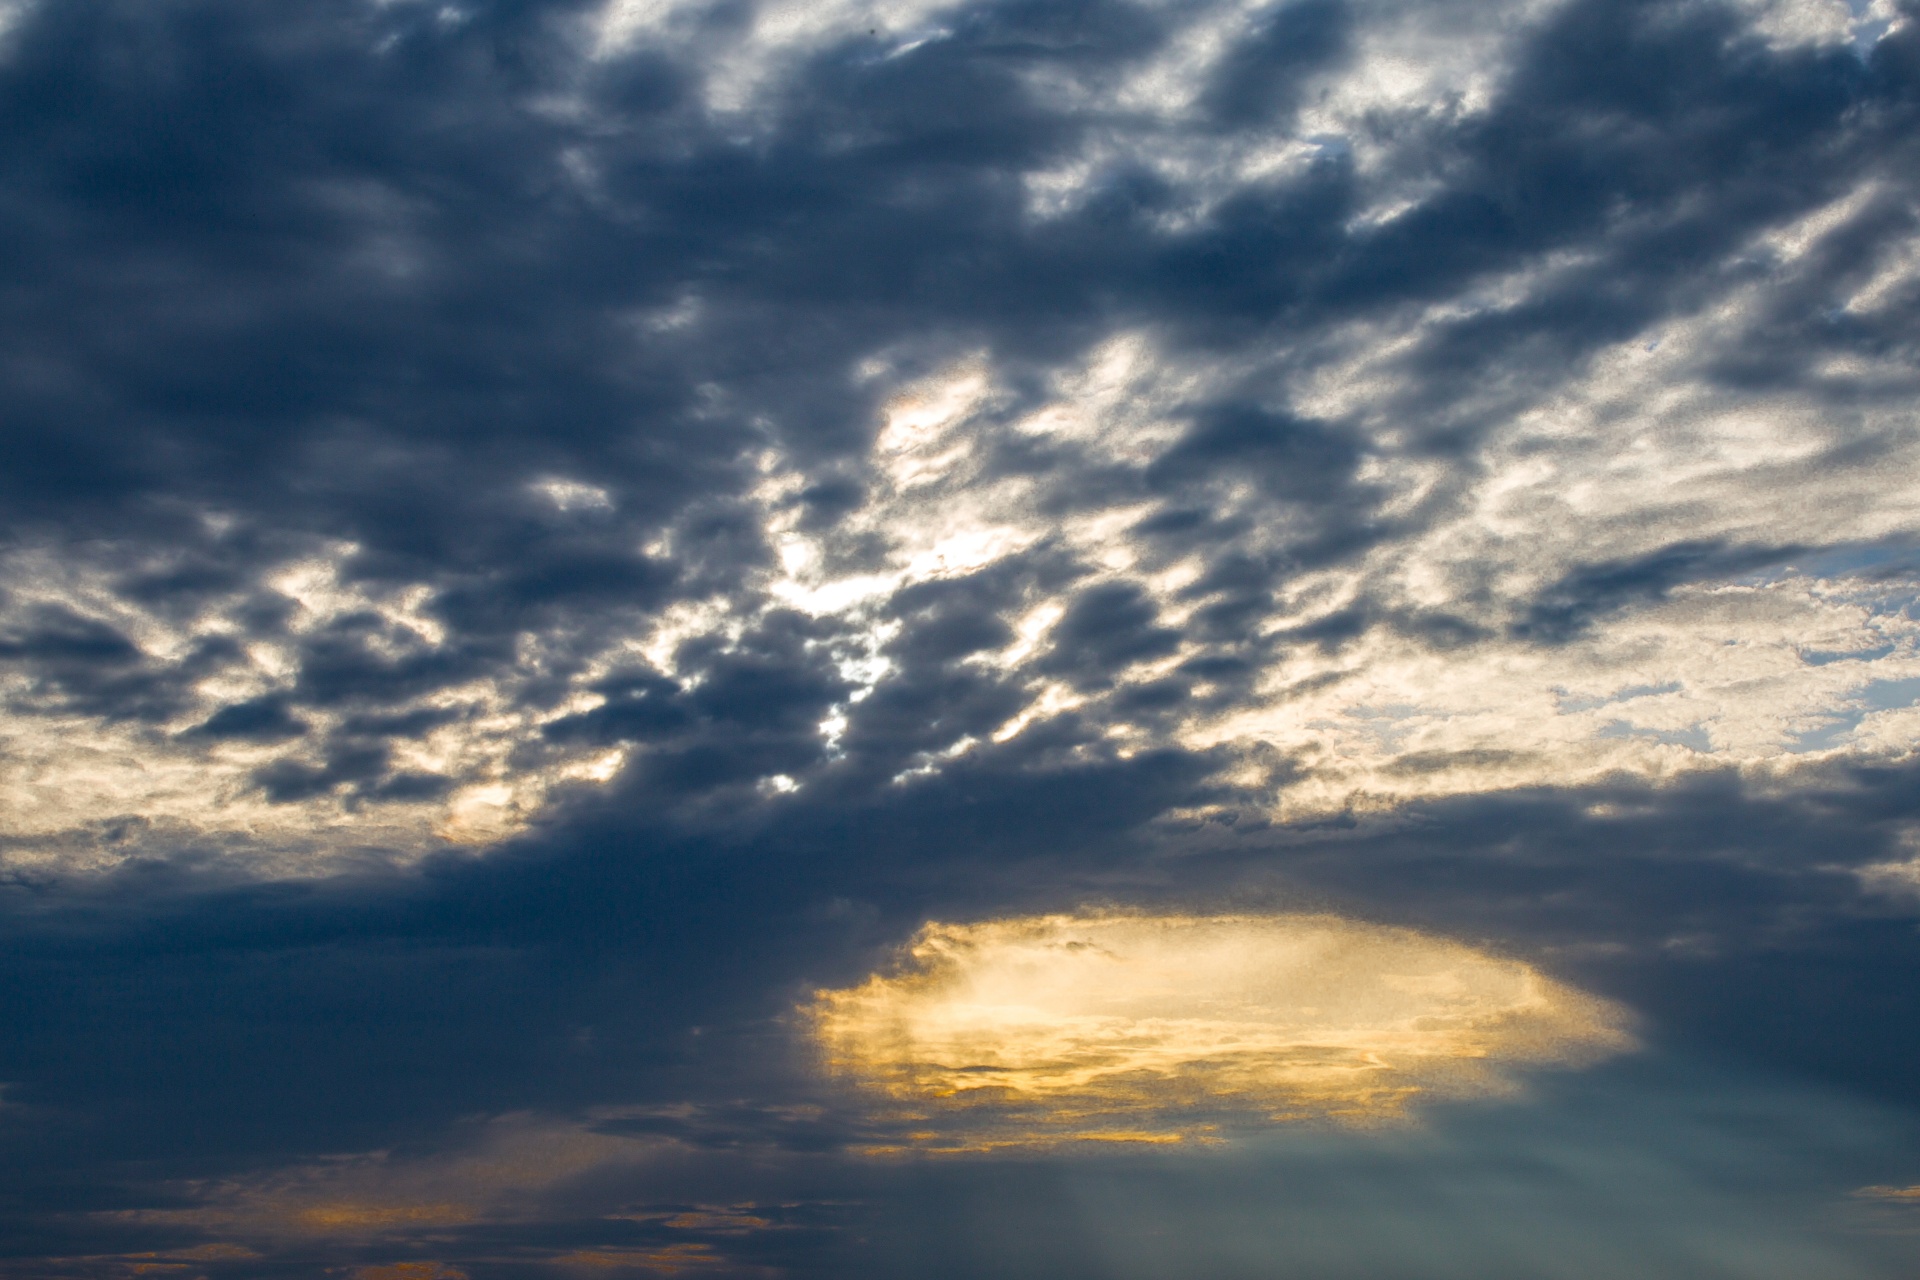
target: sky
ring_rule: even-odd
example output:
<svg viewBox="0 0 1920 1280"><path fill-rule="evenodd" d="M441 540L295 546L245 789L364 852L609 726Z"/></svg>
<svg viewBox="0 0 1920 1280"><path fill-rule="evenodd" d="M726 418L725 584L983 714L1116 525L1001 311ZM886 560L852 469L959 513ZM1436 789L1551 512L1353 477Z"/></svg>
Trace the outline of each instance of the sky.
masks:
<svg viewBox="0 0 1920 1280"><path fill-rule="evenodd" d="M0 0L0 1278L522 1280L634 1276L955 1280L1902 1280L1920 1267L1920 8L1908 0L333 0Z"/></svg>

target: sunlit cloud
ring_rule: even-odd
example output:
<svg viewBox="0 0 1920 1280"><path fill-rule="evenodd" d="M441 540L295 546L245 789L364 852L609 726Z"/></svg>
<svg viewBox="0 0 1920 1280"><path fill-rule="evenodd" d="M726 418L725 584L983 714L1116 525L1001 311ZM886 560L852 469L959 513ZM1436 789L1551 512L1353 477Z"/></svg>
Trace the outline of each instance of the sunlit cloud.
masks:
<svg viewBox="0 0 1920 1280"><path fill-rule="evenodd" d="M550 1261L553 1266L590 1272L616 1272L664 1275L696 1274L723 1269L730 1275L742 1274L738 1266L703 1243L690 1242L645 1249L606 1249L578 1250L556 1255Z"/></svg>
<svg viewBox="0 0 1920 1280"><path fill-rule="evenodd" d="M177 1198L189 1201L192 1207L108 1212L102 1221L190 1228L257 1245L304 1239L376 1240L409 1237L486 1222L515 1221L537 1210L543 1196L567 1180L597 1170L641 1167L658 1156L663 1144L655 1140L610 1135L528 1116L510 1115L486 1121L464 1145L444 1153L408 1156L376 1152L318 1160L242 1178L178 1187Z"/></svg>
<svg viewBox="0 0 1920 1280"><path fill-rule="evenodd" d="M137 1277L177 1278L189 1280L205 1275L207 1266L234 1268L261 1260L261 1253L244 1246L228 1243L214 1243L174 1249L112 1254L92 1254L34 1259L35 1275L50 1277L74 1277L78 1280L133 1280ZM421 1274L417 1280L443 1280L430 1274ZM457 1280L457 1273L444 1273L444 1280ZM390 1280L410 1280L404 1272Z"/></svg>
<svg viewBox="0 0 1920 1280"><path fill-rule="evenodd" d="M44 1260L51 1275L190 1275L192 1263L229 1263L332 1251L372 1261L347 1274L369 1280L458 1280L475 1260L494 1260L493 1242L518 1225L545 1223L560 1211L575 1223L572 1232L545 1245L529 1242L514 1250L516 1259L570 1271L657 1275L720 1272L730 1276L783 1274L735 1257L793 1229L791 1205L704 1202L675 1196L672 1183L696 1145L664 1132L628 1132L628 1126L702 1133L698 1108L609 1109L574 1118L512 1114L468 1121L445 1149L427 1152L376 1151L306 1160L224 1179L169 1184L160 1197L169 1207L103 1211L89 1220L105 1230L150 1229L174 1236L200 1234L209 1242L165 1251Z"/></svg>
<svg viewBox="0 0 1920 1280"><path fill-rule="evenodd" d="M1248 1124L1306 1122L1365 1125L1401 1120L1420 1102L1514 1093L1520 1068L1588 1063L1632 1047L1627 1017L1619 1007L1551 980L1526 964L1436 937L1323 916L1159 916L1119 913L1006 919L970 925L928 924L893 968L856 987L818 992L804 1014L828 1072L875 1097L918 1147L959 1150L1079 1141L1181 1141Z"/></svg>
<svg viewBox="0 0 1920 1280"><path fill-rule="evenodd" d="M958 0L912 0L908 3L878 4L857 0L812 4L778 2L759 5L744 14L744 20L715 30L709 5L699 0L610 0L590 23L592 47L599 58L614 58L637 47L675 47L683 54L698 54L704 66L703 98L710 109L731 115L745 115L806 56L832 44L868 37L875 57L898 53L937 37L939 17L962 7Z"/></svg>
<svg viewBox="0 0 1920 1280"><path fill-rule="evenodd" d="M467 1280L468 1273L462 1269L438 1262L409 1261L355 1267L349 1274L351 1280Z"/></svg>
<svg viewBox="0 0 1920 1280"><path fill-rule="evenodd" d="M1860 1198L1891 1202L1920 1204L1920 1185L1906 1186L1871 1185L1859 1189L1853 1193Z"/></svg>
<svg viewBox="0 0 1920 1280"><path fill-rule="evenodd" d="M820 719L830 764L859 702L898 674L885 648L901 630L900 593L986 573L1043 553L1065 568L1051 588L1027 587L1001 619L1011 639L969 657L1021 698L1000 726L954 737L904 764L912 777L1069 710L1105 723L1113 742L1219 750L1242 756L1245 794L1283 818L1384 809L1425 797L1634 774L1665 779L1705 765L1779 769L1833 751L1902 756L1920 734L1920 640L1905 584L1821 556L1745 573L1702 552L1699 576L1588 605L1582 583L1660 571L1671 546L1899 546L1920 524L1912 442L1888 410L1862 420L1884 447L1870 476L1821 462L1849 440L1811 399L1733 400L1704 386L1697 370L1738 343L1759 286L1744 286L1712 310L1600 351L1583 370L1490 428L1469 464L1451 466L1404 437L1389 409L1417 393L1405 355L1449 320L1438 310L1407 327L1358 325L1311 356L1293 404L1314 429L1353 433L1352 514L1383 530L1361 554L1296 572L1227 643L1257 646L1257 667L1231 700L1189 678L1189 698L1142 720L1129 710L1136 692L1216 654L1194 621L1230 601L1209 576L1224 561L1285 562L1324 535L1307 494L1275 498L1229 467L1173 495L1153 488L1208 402L1258 366L1173 352L1145 329L1110 334L1017 395L1017 373L980 351L912 378L877 354L852 375L889 391L878 400L862 498L829 524L808 523L801 498L816 478L779 447L764 451L748 499L770 558L735 591L604 617L590 642L564 622L462 680L384 696L380 716L422 726L381 742L383 784L349 777L336 744L360 709L286 702L325 645L352 643L355 661L399 672L458 660L436 583L355 579L351 542L309 547L185 618L128 597L104 570L38 550L9 564L15 635L52 609L77 643L123 637L128 676L166 675L176 701L146 720L99 712L23 675L9 676L0 790L8 799L7 860L75 869L186 843L244 854L271 843L278 870L495 842L526 830L559 791L607 784L645 752L630 744L555 741L547 726L605 704L597 682L626 669L697 681L679 655L727 653L774 610L793 609L827 623L848 696ZM1105 665L1105 691L1068 688L1047 668L1063 651L1054 632L1075 599L1095 590L1134 591L1173 638L1146 659ZM1789 263L1813 252L1879 198L1863 189L1769 235L1763 250ZM553 515L584 519L613 509L605 487L544 475L526 486ZM1201 550L1156 539L1153 520L1203 509L1215 532ZM249 634L243 621L266 597L288 610L278 634ZM1502 308L1550 286L1562 265L1506 282ZM1912 265L1896 255L1858 297L1896 292ZM772 771L756 784L764 795L806 789L805 771ZM645 552L661 560L687 550L668 529ZM1286 639L1348 626L1339 645ZM1623 437L1604 426L1626 412L1636 425Z"/></svg>
<svg viewBox="0 0 1920 1280"><path fill-rule="evenodd" d="M1859 869L1858 874L1864 885L1871 890L1896 896L1920 898L1920 856L1904 860L1873 863Z"/></svg>
<svg viewBox="0 0 1920 1280"><path fill-rule="evenodd" d="M426 583L377 584L347 579L342 568L360 548L337 543L277 565L183 617L163 602L130 600L104 566L34 552L5 565L15 589L0 604L0 647L38 662L41 674L0 671L0 800L5 800L0 862L22 868L88 869L191 844L264 872L301 874L372 859L411 858L451 845L490 843L524 830L556 787L605 783L626 755L617 745L555 746L540 737L544 722L599 700L587 690L556 708L528 705L520 691L548 665L565 637L529 638L510 665L476 663L464 679L411 681L408 671L459 670L462 646L434 613L438 592ZM390 682L376 700L301 689L328 663ZM249 634L248 618L264 608L284 613L284 625L267 635ZM604 662L579 670L583 687L606 669ZM573 488L553 500L592 504Z"/></svg>
<svg viewBox="0 0 1920 1280"><path fill-rule="evenodd" d="M561 512L586 512L611 510L613 504L607 491L601 487L574 480L551 478L534 483L530 488Z"/></svg>

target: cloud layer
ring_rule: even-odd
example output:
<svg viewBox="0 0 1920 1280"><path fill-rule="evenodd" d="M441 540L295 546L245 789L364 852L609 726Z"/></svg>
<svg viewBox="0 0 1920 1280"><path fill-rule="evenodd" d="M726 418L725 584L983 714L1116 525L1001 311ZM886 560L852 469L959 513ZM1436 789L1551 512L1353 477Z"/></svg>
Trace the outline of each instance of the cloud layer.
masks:
<svg viewBox="0 0 1920 1280"><path fill-rule="evenodd" d="M1282 1246L1214 1223L1208 1202L1264 1215L1216 1166L1052 1166L1033 1151L888 1183L858 1153L912 1145L909 1127L819 1078L796 1006L862 985L915 937L979 942L1043 920L1327 920L1500 982L1536 983L1591 1048L1632 1013L1648 1052L1539 1093L1540 1146L1454 1088L1422 1137L1290 1139L1250 1185L1316 1185L1314 1171L1497 1205L1509 1159L1560 1171L1519 1218L1631 1275L1909 1275L1894 1222L1909 1187L1920 781L1920 12L1891 0L1456 0L755 2L40 0L0 7L0 915L0 1272L510 1277L574 1268L796 1275L1182 1273L1129 1233L1143 1203L1182 1203L1194 1274L1235 1275ZM1372 1208L1353 1190L1288 1246L1313 1275L1538 1275L1566 1253L1493 1229L1441 1259L1362 1240ZM1071 1251L1034 1224L1011 1261L969 1253L960 1210L1104 1204ZM1656 1183L1676 1209L1641 1255L1603 1223ZM1707 1100L1726 1090L1793 1151L1769 1165ZM1777 1223L1762 1259L1727 1222Z"/></svg>
<svg viewBox="0 0 1920 1280"><path fill-rule="evenodd" d="M1318 5L834 8L324 6L296 22L229 6L24 9L8 37L4 124L14 142L6 603L8 857L66 868L197 848L273 870L501 839L577 790L627 784L672 809L732 808L802 787L854 793L1053 733L1068 752L1216 751L1265 812L1306 816L1470 790L1730 763L1768 769L1831 750L1900 755L1911 740L1912 316L1916 304L1910 31L1899 11L1599 4L1501 7Z"/></svg>

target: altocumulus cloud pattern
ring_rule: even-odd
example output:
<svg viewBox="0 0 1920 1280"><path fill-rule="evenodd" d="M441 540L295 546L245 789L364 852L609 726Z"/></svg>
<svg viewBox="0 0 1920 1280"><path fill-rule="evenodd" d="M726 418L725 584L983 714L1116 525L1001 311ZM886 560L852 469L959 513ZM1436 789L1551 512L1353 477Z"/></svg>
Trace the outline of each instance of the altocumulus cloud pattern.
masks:
<svg viewBox="0 0 1920 1280"><path fill-rule="evenodd" d="M0 1275L482 1280L568 1275L1191 1277L1901 1277L1920 1257L1920 310L1920 10L1895 0L819 0L2 1L0 57Z"/></svg>

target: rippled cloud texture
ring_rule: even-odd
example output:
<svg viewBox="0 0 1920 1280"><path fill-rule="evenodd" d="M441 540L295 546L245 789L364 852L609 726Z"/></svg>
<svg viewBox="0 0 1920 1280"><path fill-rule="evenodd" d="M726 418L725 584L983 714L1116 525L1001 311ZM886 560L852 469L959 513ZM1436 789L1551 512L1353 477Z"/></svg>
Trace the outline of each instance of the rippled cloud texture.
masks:
<svg viewBox="0 0 1920 1280"><path fill-rule="evenodd" d="M0 4L0 1275L1900 1276L1912 1274L1920 1217L1920 11L1895 0L24 0ZM1004 1062L926 1032L902 946L1024 947L1060 922L1283 920L1554 1025L1520 1046L1410 999L1280 1030L1271 1007L1212 1026L1205 1003L1285 969L1253 940L1217 964L1171 948L1121 1009L1074 965L1021 967L994 999L1062 1020L1062 1044L1001 1044ZM1135 1083L1221 1068L1189 1033L1256 1040L1294 1067L1240 1091L1232 1153L1060 1150L1000 1116L968 1136L861 1099L1065 1062ZM1387 1125L1343 1126L1304 1049L1376 1057ZM849 1009L880 1006L920 1049L887 1058ZM1165 1096L1109 1107L1136 1136L1167 1137Z"/></svg>

